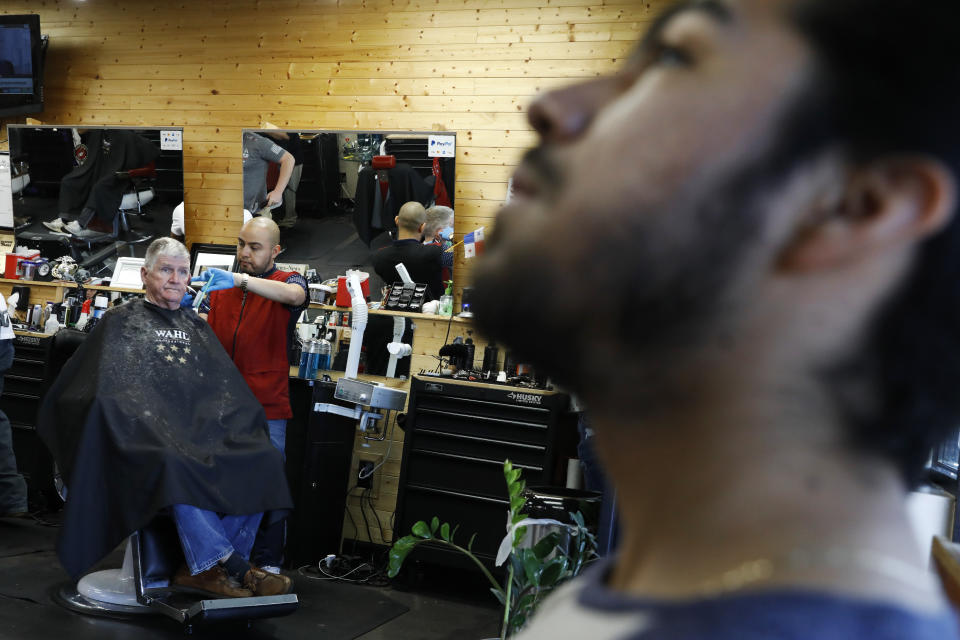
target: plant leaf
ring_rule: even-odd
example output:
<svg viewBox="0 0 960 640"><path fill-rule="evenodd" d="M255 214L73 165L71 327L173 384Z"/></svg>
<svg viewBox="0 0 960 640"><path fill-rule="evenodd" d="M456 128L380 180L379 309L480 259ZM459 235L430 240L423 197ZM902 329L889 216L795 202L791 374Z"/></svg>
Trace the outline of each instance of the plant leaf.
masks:
<svg viewBox="0 0 960 640"><path fill-rule="evenodd" d="M560 538L559 532L553 531L545 536L534 545L533 549L534 553L540 560L544 560L548 556L555 551L558 545Z"/></svg>
<svg viewBox="0 0 960 640"><path fill-rule="evenodd" d="M469 540L467 547L468 551L472 551L472 546L477 535L478 534L474 533Z"/></svg>
<svg viewBox="0 0 960 640"><path fill-rule="evenodd" d="M431 534L435 534L440 524L439 517L435 516L431 519L430 530Z"/></svg>
<svg viewBox="0 0 960 640"><path fill-rule="evenodd" d="M495 589L491 587L490 591L499 602L503 606L505 603L505 595L502 590Z"/></svg>
<svg viewBox="0 0 960 640"><path fill-rule="evenodd" d="M566 571L567 565L566 557L560 556L551 561L543 570L540 577L540 584L544 587L554 587Z"/></svg>
<svg viewBox="0 0 960 640"><path fill-rule="evenodd" d="M391 578L396 577L403 563L411 550L422 541L412 536L406 536L397 540L391 548L389 552L388 571L388 576Z"/></svg>
<svg viewBox="0 0 960 640"><path fill-rule="evenodd" d="M419 521L413 525L412 529L412 533L416 536L423 539L432 539L433 537L431 531L427 525L425 521Z"/></svg>
<svg viewBox="0 0 960 640"><path fill-rule="evenodd" d="M440 528L440 534L443 540L450 541L450 525L444 521Z"/></svg>
<svg viewBox="0 0 960 640"><path fill-rule="evenodd" d="M523 549L523 565L524 573L529 583L535 586L540 585L540 578L543 566L531 549Z"/></svg>

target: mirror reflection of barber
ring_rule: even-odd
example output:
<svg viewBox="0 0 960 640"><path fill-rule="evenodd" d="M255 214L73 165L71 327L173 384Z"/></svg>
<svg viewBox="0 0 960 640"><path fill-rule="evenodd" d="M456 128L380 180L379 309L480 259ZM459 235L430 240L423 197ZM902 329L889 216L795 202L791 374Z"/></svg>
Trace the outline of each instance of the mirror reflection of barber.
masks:
<svg viewBox="0 0 960 640"><path fill-rule="evenodd" d="M281 205L284 191L291 177L295 166L294 156L275 142L255 133L244 131L242 156L243 168L243 187L244 209L251 215L269 215L270 208ZM267 172L270 162L280 163L280 171L274 190L267 192Z"/></svg>

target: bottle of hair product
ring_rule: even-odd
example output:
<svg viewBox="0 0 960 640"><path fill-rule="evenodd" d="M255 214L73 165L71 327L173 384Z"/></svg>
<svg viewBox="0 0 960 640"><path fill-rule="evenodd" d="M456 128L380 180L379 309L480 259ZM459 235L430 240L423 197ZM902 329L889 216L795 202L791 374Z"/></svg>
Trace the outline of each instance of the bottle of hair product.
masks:
<svg viewBox="0 0 960 640"><path fill-rule="evenodd" d="M45 324L44 329L44 333L50 335L54 334L60 329L60 324L57 318L56 314L51 313Z"/></svg>
<svg viewBox="0 0 960 640"><path fill-rule="evenodd" d="M307 376L310 355L310 351L312 340L308 339L302 342L302 344L299 362L298 377L304 379L308 379L308 374Z"/></svg>
<svg viewBox="0 0 960 640"><path fill-rule="evenodd" d="M475 355L475 346L472 337L467 337L465 341L465 345L467 350L466 354L465 363L465 368L471 371L474 367Z"/></svg>
<svg viewBox="0 0 960 640"><path fill-rule="evenodd" d="M329 370L331 367L331 361L332 345L327 339L323 338L319 340L318 353L318 359L317 370Z"/></svg>
<svg viewBox="0 0 960 640"><path fill-rule="evenodd" d="M499 354L498 347L493 343L489 343L484 350L482 369L485 374L491 375L495 375L499 370L497 366Z"/></svg>

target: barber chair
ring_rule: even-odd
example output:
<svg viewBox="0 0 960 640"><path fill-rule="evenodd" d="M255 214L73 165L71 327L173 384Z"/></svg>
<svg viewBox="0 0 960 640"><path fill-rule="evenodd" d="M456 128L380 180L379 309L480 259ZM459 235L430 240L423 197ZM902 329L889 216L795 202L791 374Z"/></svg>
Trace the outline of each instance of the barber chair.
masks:
<svg viewBox="0 0 960 640"><path fill-rule="evenodd" d="M148 615L162 615L173 619L183 625L186 632L192 632L194 625L223 621L243 621L288 615L300 606L296 594L241 598L205 599L180 592L170 585L169 579L184 560L175 524L169 515L161 513L147 526L133 533L126 542L122 568L90 572L78 581L64 584L54 594L56 601L70 610L87 615L126 619ZM61 329L53 339L50 361L51 371L57 372L88 335L74 329ZM61 497L68 498L65 489Z"/></svg>
<svg viewBox="0 0 960 640"><path fill-rule="evenodd" d="M126 215L139 215L145 222L150 222L154 219L148 214L143 213L143 207L155 197L155 191L146 181L156 179L156 165L154 161L145 166L115 173L119 179L129 181L122 199L119 209L119 214L124 230L129 232L130 228Z"/></svg>
<svg viewBox="0 0 960 640"><path fill-rule="evenodd" d="M148 615L163 615L180 623L188 633L197 625L222 621L243 621L287 615L293 612L300 606L296 594L239 598L206 599L180 592L169 584L169 578L184 560L173 519L161 514L148 526L132 534L126 544L123 564L120 569L107 569L87 574L76 583L63 584L54 595L60 604L73 611L89 615L126 619Z"/></svg>

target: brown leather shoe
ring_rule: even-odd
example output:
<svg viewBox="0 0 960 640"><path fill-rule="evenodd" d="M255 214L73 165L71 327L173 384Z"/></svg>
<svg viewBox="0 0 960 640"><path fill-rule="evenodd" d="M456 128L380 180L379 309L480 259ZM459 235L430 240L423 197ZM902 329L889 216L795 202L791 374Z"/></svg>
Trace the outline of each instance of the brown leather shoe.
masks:
<svg viewBox="0 0 960 640"><path fill-rule="evenodd" d="M182 565L175 574L171 582L178 590L199 595L222 598L253 597L253 591L242 587L235 579L231 579L222 566L218 564L192 577L187 565Z"/></svg>
<svg viewBox="0 0 960 640"><path fill-rule="evenodd" d="M258 567L251 566L251 568L245 575L243 579L243 586L252 591L255 595L260 596L281 595L289 593L292 588L292 581L286 576L270 573L263 570Z"/></svg>

